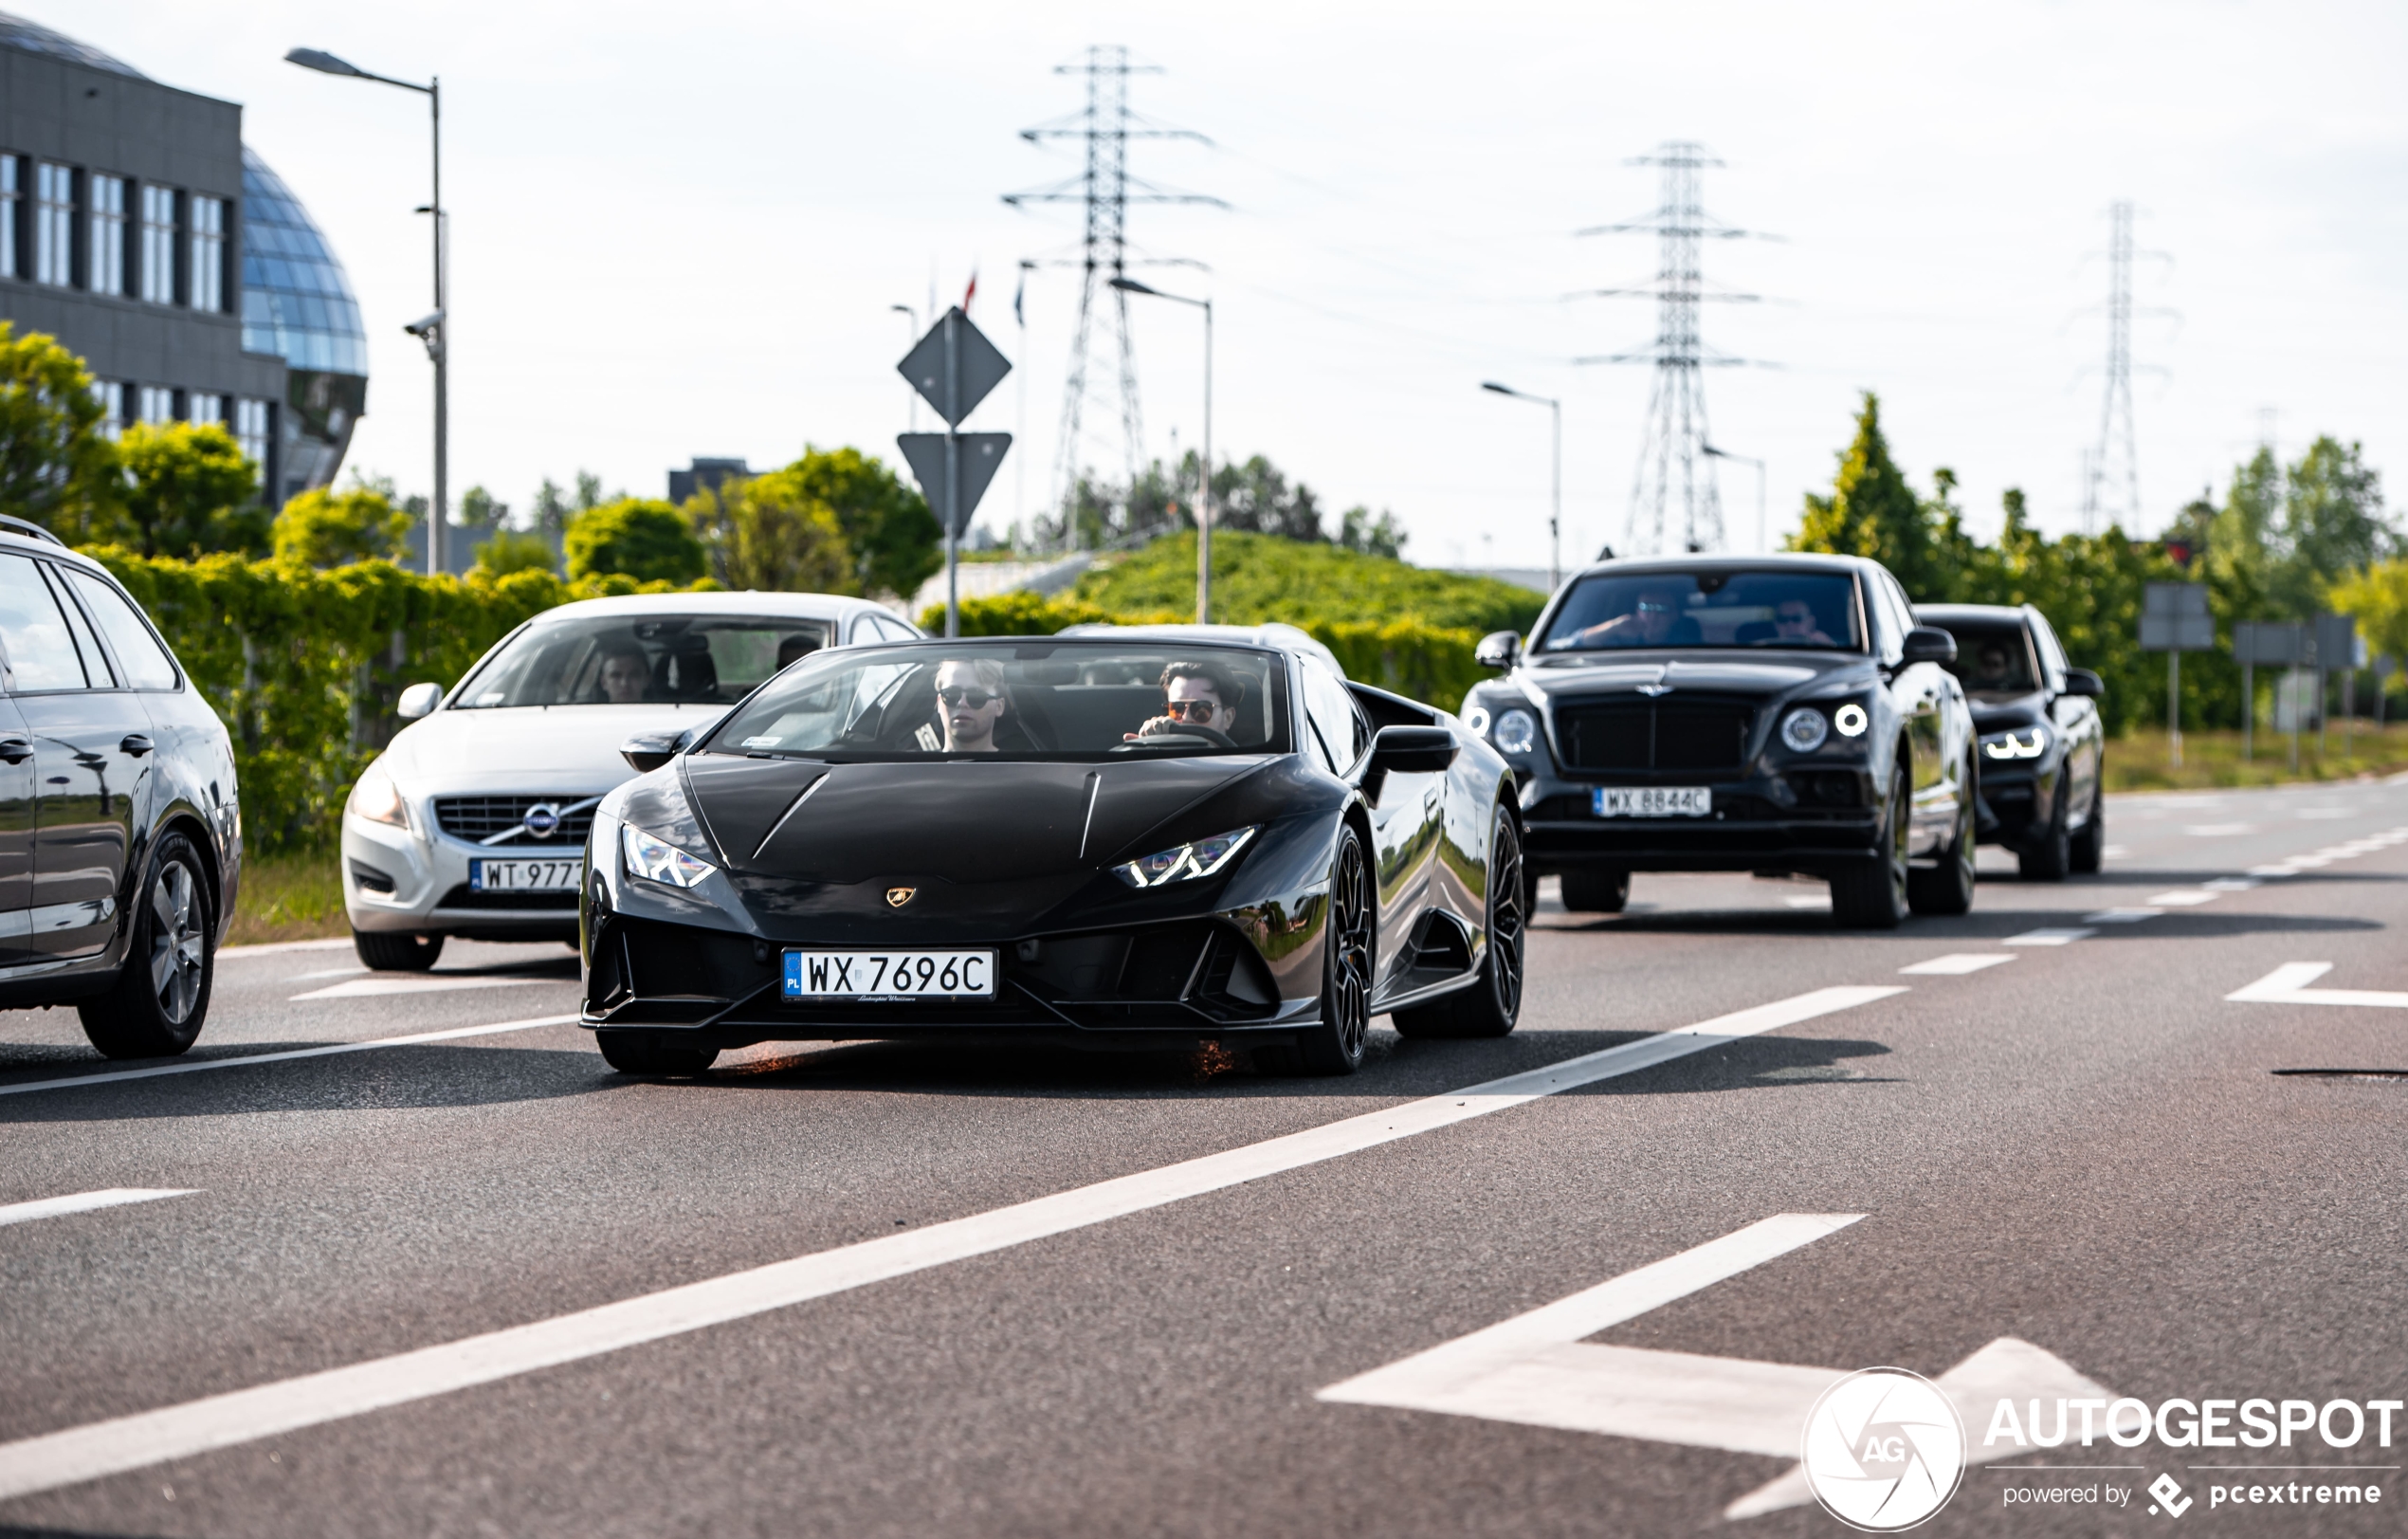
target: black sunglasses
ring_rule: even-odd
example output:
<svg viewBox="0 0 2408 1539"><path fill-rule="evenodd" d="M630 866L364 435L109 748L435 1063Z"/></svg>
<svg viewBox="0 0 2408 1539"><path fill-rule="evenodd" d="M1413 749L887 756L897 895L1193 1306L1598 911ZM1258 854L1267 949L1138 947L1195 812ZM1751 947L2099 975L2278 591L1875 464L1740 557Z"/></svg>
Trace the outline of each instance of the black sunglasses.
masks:
<svg viewBox="0 0 2408 1539"><path fill-rule="evenodd" d="M973 709L978 709L1002 697L1000 693L956 686L938 688L937 692L940 701L949 705L967 705Z"/></svg>

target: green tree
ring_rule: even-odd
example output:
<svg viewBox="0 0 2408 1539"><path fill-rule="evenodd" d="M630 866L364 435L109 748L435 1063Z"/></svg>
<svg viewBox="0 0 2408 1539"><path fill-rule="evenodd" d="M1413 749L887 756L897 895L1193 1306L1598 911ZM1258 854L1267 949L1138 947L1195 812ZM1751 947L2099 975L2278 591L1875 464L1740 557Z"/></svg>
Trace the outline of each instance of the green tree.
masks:
<svg viewBox="0 0 2408 1539"><path fill-rule="evenodd" d="M1337 543L1346 550L1398 559L1407 536L1396 523L1391 513L1384 509L1375 520L1367 507L1359 505L1343 513Z"/></svg>
<svg viewBox="0 0 2408 1539"><path fill-rule="evenodd" d="M12 322L0 320L0 512L39 522L72 543L102 542L121 534L117 448L103 432L103 412L82 361L46 333L16 334Z"/></svg>
<svg viewBox="0 0 2408 1539"><path fill-rule="evenodd" d="M2286 613L2302 619L2323 611L2326 589L2348 575L2400 553L2399 533L2384 507L2379 473L2364 464L2359 444L2344 446L2328 436L2319 436L2286 476L2281 536L2283 555L2269 584L2271 598Z"/></svg>
<svg viewBox="0 0 2408 1539"><path fill-rule="evenodd" d="M682 510L707 551L713 577L728 590L860 594L856 561L835 512L810 489L798 467L759 476L723 482L718 487L696 492Z"/></svg>
<svg viewBox="0 0 2408 1539"><path fill-rule="evenodd" d="M118 449L126 478L121 504L141 555L188 558L225 552L262 557L269 550L271 519L260 500L259 469L222 425L173 422L135 424L124 431Z"/></svg>
<svg viewBox="0 0 2408 1539"><path fill-rule="evenodd" d="M852 565L850 582L826 591L908 596L942 565L942 528L922 497L879 460L849 447L824 450L807 445L804 455L779 472L753 479L757 482L791 476L794 491L823 505L833 516Z"/></svg>
<svg viewBox="0 0 2408 1539"><path fill-rule="evenodd" d="M2355 616L2370 654L2408 659L2408 559L2397 559L2370 565L2333 586L2326 595L2333 612Z"/></svg>
<svg viewBox="0 0 2408 1539"><path fill-rule="evenodd" d="M276 516L271 529L274 559L319 568L331 568L366 560L394 560L405 549L410 523L410 515L393 504L387 491L374 485L356 484L343 491L315 488L293 497Z"/></svg>
<svg viewBox="0 0 2408 1539"><path fill-rule="evenodd" d="M1918 498L1891 455L1880 423L1878 396L1866 391L1853 441L1842 454L1831 495L1808 494L1801 529L1789 544L1792 550L1855 555L1873 559L1891 570L1912 599L1922 602L1946 601L1956 595L1958 569L1970 548L1952 497L1956 478L1947 469L1936 472L1937 493L1929 504Z"/></svg>
<svg viewBox="0 0 2408 1539"><path fill-rule="evenodd" d="M1268 534L1297 541L1320 541L1325 539L1316 494L1300 480L1291 486L1286 474L1259 453L1241 465L1225 464L1213 474L1214 528Z"/></svg>
<svg viewBox="0 0 2408 1539"><path fill-rule="evenodd" d="M552 544L540 534L502 527L496 529L491 538L475 545L475 571L498 577L522 571L553 572L556 564Z"/></svg>
<svg viewBox="0 0 2408 1539"><path fill-rule="evenodd" d="M582 512L571 522L563 538L570 579L622 574L640 581L689 583L704 576L707 553L679 511L661 500L624 498Z"/></svg>

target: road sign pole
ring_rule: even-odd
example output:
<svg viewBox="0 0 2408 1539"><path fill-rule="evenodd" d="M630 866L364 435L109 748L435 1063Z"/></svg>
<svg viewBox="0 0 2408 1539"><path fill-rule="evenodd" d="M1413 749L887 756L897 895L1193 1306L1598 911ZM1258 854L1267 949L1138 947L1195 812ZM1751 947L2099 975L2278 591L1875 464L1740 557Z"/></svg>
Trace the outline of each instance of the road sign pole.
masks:
<svg viewBox="0 0 2408 1539"><path fill-rule="evenodd" d="M958 562L958 519L952 513L960 506L958 419L948 424L946 453L947 498L948 518L946 522L947 601L946 638L958 639L959 632ZM948 399L958 402L962 394L959 361L959 339L958 328L951 324L945 325L945 343Z"/></svg>
<svg viewBox="0 0 2408 1539"><path fill-rule="evenodd" d="M2182 747L2180 722L2180 692L2179 650L2169 650L2169 732L2171 767L2179 769L2182 763Z"/></svg>
<svg viewBox="0 0 2408 1539"><path fill-rule="evenodd" d="M2290 697L2289 770L2296 775L2300 766L2300 706L2298 684L2301 669L2294 664L2286 673L2286 688Z"/></svg>
<svg viewBox="0 0 2408 1539"><path fill-rule="evenodd" d="M2253 661L2246 658L2243 662L2244 688L2242 705L2244 762L2250 761L2253 757L2253 738L2254 708L2253 679Z"/></svg>

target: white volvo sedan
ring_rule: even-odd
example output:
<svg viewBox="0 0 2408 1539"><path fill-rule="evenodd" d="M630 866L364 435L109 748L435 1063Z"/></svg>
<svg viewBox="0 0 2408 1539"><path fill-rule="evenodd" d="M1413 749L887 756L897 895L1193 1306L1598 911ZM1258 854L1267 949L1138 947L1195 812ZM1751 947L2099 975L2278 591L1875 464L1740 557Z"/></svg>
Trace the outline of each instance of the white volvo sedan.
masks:
<svg viewBox="0 0 2408 1539"><path fill-rule="evenodd" d="M539 614L496 644L447 697L435 684L413 685L399 701L407 725L357 781L342 815L341 848L346 906L359 959L372 969L420 970L432 966L450 934L489 941L575 940L579 865L595 804L633 773L618 751L629 735L703 728L782 668L822 648L919 638L922 632L867 600L801 593L647 595L575 602Z"/></svg>

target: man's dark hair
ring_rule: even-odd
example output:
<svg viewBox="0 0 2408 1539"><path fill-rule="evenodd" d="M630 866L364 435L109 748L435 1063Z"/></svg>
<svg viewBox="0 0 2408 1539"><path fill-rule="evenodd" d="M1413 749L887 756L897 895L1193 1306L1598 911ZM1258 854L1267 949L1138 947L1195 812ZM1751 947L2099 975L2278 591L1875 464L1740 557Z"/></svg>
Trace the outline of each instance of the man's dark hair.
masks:
<svg viewBox="0 0 2408 1539"><path fill-rule="evenodd" d="M1160 675L1160 686L1166 693L1174 681L1179 679L1199 679L1212 686L1225 707L1234 712L1246 696L1245 683L1215 662L1180 661L1169 664Z"/></svg>

